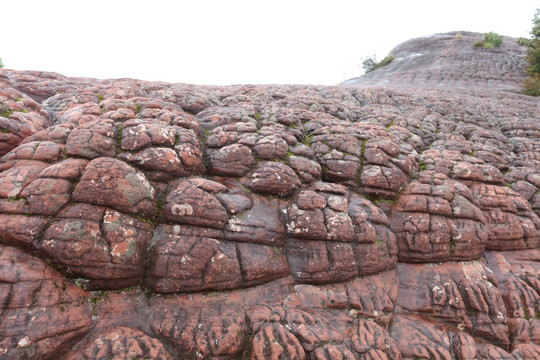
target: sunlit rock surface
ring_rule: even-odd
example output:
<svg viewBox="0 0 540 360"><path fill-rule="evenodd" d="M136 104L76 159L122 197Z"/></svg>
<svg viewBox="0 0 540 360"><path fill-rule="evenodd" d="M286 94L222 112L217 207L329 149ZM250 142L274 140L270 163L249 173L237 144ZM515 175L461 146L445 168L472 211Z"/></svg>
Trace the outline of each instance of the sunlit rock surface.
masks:
<svg viewBox="0 0 540 360"><path fill-rule="evenodd" d="M131 80L95 80L34 71L0 70L0 359L540 359L540 100L518 94L524 51L508 37L497 50L474 49L471 42L481 34L453 33L412 40L397 47L392 64L348 83L361 86L200 86Z"/></svg>

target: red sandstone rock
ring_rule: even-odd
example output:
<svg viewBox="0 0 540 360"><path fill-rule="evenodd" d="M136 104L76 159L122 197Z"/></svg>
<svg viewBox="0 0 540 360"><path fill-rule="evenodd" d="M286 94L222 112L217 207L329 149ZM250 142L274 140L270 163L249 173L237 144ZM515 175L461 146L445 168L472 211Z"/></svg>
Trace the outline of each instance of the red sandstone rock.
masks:
<svg viewBox="0 0 540 360"><path fill-rule="evenodd" d="M418 90L385 83L385 88L290 86L198 86L133 80L102 80L66 77L51 73L0 70L0 111L9 110L0 120L0 268L0 357L8 359L172 358L193 359L357 359L361 358L536 359L540 350L538 329L540 206L538 101L512 92L492 91L517 85L518 72L491 67L498 56L503 63L516 63L514 45L506 41L497 52L471 54L469 62L487 61L478 78L455 73L454 80L441 80L438 71ZM409 66L386 76L408 81L404 69L425 79L425 65L395 58L392 66ZM428 41L441 41L452 60L458 59L457 39L437 36ZM454 88L472 83L475 90ZM435 83L440 90L424 90ZM463 53L477 51L469 45Z"/></svg>
<svg viewBox="0 0 540 360"><path fill-rule="evenodd" d="M396 234L399 248L399 260L406 262L429 262L453 260L468 260L477 258L481 256L488 240L488 230L486 226L486 221L480 210L472 204L473 196L469 189L458 182L448 179L445 175L431 171L425 171L420 173L417 180L411 182L400 195L393 208L391 229Z"/></svg>
<svg viewBox="0 0 540 360"><path fill-rule="evenodd" d="M85 171L80 181L75 188L72 196L74 201L109 206L125 212L140 214L147 217L151 217L154 213L154 207L155 191L152 186L140 172L123 162L112 158L103 157L92 160L86 167Z"/></svg>
<svg viewBox="0 0 540 360"><path fill-rule="evenodd" d="M0 156L4 155L14 148L26 138L50 125L49 115L41 106L24 94L5 84L0 81Z"/></svg>
<svg viewBox="0 0 540 360"><path fill-rule="evenodd" d="M0 357L8 359L35 358L49 358L58 357L70 350L71 346L87 333L92 325L90 308L87 302L89 294L73 285L50 267L46 263L12 247L0 246L0 303L2 307L2 314L0 318Z"/></svg>
<svg viewBox="0 0 540 360"><path fill-rule="evenodd" d="M105 359L116 358L120 359L145 358L164 360L173 359L164 347L159 340L151 337L141 331L132 329L127 327L119 327L110 330L99 336L88 341L80 346L80 350L72 352L66 356L66 359L74 360L93 359Z"/></svg>

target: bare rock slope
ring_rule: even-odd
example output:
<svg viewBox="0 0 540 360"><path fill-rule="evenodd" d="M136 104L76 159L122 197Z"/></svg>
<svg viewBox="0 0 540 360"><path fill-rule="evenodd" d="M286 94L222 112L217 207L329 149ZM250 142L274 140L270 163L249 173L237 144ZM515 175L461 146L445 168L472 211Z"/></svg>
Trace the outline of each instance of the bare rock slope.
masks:
<svg viewBox="0 0 540 360"><path fill-rule="evenodd" d="M501 72L482 62L484 56L464 57L455 52L451 58L495 75L482 86L460 82L434 85L418 79L433 65L427 60L416 64L417 78L405 81L413 64L372 73L364 80L378 86L199 86L130 80L97 80L30 71L0 70L0 359L540 359L540 111L538 99L517 94L517 83L522 73L507 38L495 55L510 66ZM453 40L435 36L440 46L454 52Z"/></svg>
<svg viewBox="0 0 540 360"><path fill-rule="evenodd" d="M520 88L521 84L525 77L525 69L527 65L525 60L526 48L518 45L515 38L505 37L500 47L493 49L472 46L475 42L483 40L483 34L468 32L450 32L452 33L437 34L407 41L397 46L390 52L395 58L389 65L360 77L345 81L343 85L380 85L405 86L419 88L444 88L481 89L515 91Z"/></svg>

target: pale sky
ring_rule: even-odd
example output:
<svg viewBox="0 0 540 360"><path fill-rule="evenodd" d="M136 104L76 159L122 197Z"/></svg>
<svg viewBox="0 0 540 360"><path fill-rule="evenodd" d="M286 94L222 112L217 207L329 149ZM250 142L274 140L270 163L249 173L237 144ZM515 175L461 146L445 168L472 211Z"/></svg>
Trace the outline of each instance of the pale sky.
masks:
<svg viewBox="0 0 540 360"><path fill-rule="evenodd" d="M495 32L501 35L529 38L535 9L540 8L540 0L459 0L445 1L403 0L361 1L275 0L271 1L211 0L176 1L154 0L95 0L89 1L61 0L0 0L2 31L0 38L0 56L7 69L55 71L64 75L103 78L131 78L200 84L310 84L333 85L362 73L361 58L375 54L381 60L399 43L413 38L451 31Z"/></svg>

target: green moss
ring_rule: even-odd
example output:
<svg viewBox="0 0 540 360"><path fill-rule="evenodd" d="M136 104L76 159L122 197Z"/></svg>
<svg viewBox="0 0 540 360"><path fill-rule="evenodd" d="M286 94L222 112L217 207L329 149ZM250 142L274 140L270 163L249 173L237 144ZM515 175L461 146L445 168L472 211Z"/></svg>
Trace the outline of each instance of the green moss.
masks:
<svg viewBox="0 0 540 360"><path fill-rule="evenodd" d="M306 136L305 137L302 143L307 146L310 146L313 138L313 134L310 134Z"/></svg>
<svg viewBox="0 0 540 360"><path fill-rule="evenodd" d="M503 37L494 32L484 33L484 39L482 40L475 41L473 44L474 47L481 47L485 49L494 49L498 47L502 44L503 38Z"/></svg>
<svg viewBox="0 0 540 360"><path fill-rule="evenodd" d="M1 110L0 113L0 117L9 118L9 116L13 114L15 111L11 109L4 109L6 110Z"/></svg>
<svg viewBox="0 0 540 360"><path fill-rule="evenodd" d="M142 108L139 104L134 104L134 106L136 110L136 114L139 114L141 112Z"/></svg>
<svg viewBox="0 0 540 360"><path fill-rule="evenodd" d="M98 93L97 96L96 94L98 100L98 104L100 104L104 99L103 95L102 95Z"/></svg>
<svg viewBox="0 0 540 360"><path fill-rule="evenodd" d="M118 132L115 139L115 145L117 149L117 151L121 150L121 143L122 137L123 125L119 125L118 130Z"/></svg>
<svg viewBox="0 0 540 360"><path fill-rule="evenodd" d="M97 317L98 312L97 308L103 301L108 300L108 295L105 291L101 290L102 291L97 291L91 292L92 296L89 300L92 310L92 314Z"/></svg>

